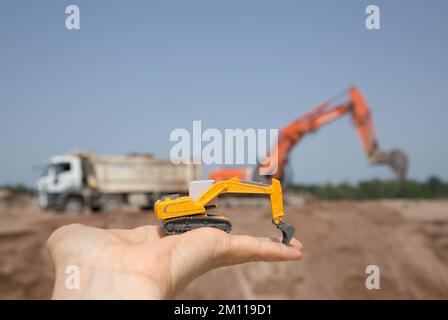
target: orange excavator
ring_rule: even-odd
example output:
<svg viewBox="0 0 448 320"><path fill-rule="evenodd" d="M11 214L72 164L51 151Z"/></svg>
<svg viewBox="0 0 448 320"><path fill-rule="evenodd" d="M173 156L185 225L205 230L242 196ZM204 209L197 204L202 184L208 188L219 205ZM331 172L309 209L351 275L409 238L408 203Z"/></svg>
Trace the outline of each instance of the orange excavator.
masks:
<svg viewBox="0 0 448 320"><path fill-rule="evenodd" d="M348 89L348 100L334 106L334 99L327 100L304 115L290 123L280 131L278 139L278 144L273 147L264 163L251 168L231 167L210 171L209 178L217 181L226 180L235 177L264 182L269 181L274 178L284 182L285 176L285 169L288 162L288 156L295 145L300 142L305 135L318 129L327 124L332 122L346 114L350 114L362 143L370 164L375 165L388 165L402 182L405 178L408 166L408 159L405 153L399 149L395 149L388 152L381 150L377 141L370 110L367 103L362 94L354 85ZM260 169L264 169L268 170L268 168L277 168L275 172L267 175L260 175Z"/></svg>

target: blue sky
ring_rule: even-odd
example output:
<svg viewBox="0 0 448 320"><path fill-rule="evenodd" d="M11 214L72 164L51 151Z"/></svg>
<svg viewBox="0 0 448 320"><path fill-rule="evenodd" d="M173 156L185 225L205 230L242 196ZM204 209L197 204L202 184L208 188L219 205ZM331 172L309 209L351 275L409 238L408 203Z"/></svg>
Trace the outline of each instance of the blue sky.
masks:
<svg viewBox="0 0 448 320"><path fill-rule="evenodd" d="M173 145L168 138L174 128L191 128L192 120L202 120L203 128L279 128L323 100L354 84L363 91L371 106L380 144L385 149L399 147L407 151L411 160L410 177L422 180L433 174L448 179L447 121L448 117L448 87L447 1L195 1L80 1L35 1L1 0L0 6L0 183L33 183L37 174L31 169L50 156L76 149L86 149L102 154L123 154L131 152L150 152L165 158ZM368 165L356 133L348 117L338 121L307 137L294 149L291 158L295 181L301 183L355 181L374 177L389 178L393 175L386 169ZM369 31L364 27L365 9L368 4L377 4L381 11L381 30ZM69 31L65 28L65 7L70 4L78 5L81 12L81 30Z"/></svg>

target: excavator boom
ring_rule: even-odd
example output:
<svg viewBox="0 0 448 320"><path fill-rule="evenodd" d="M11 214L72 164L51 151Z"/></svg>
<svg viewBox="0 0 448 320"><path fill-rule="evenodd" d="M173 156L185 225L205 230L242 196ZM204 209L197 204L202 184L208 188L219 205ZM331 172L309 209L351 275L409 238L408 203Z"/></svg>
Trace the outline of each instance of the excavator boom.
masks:
<svg viewBox="0 0 448 320"><path fill-rule="evenodd" d="M277 145L273 147L264 165L261 164L248 174L247 168L235 168L215 170L210 173L210 179L221 180L226 178L231 174L242 179L250 178L259 181L269 181L271 177L282 181L285 177L285 169L288 161L289 155L294 146L299 143L306 134L315 131L347 114L351 114L352 120L360 138L362 145L371 164L388 165L394 172L401 181L405 179L408 165L408 160L406 154L400 150L396 149L386 152L380 149L376 137L369 107L361 92L356 87L352 86L348 91L349 97L347 101L332 107L333 100L327 100L304 115L290 123L280 130ZM265 169L276 166L277 170L272 176L258 176L258 169L261 167Z"/></svg>

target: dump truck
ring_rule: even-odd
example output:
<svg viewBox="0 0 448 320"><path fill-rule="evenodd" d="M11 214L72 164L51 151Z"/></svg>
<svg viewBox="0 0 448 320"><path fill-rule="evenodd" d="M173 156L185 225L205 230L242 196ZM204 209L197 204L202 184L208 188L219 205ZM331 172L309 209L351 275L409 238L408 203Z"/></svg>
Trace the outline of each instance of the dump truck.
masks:
<svg viewBox="0 0 448 320"><path fill-rule="evenodd" d="M87 208L93 211L117 212L125 205L142 208L149 208L154 204L155 200L166 194L178 193L187 195L190 181L201 179L201 169L200 165L188 164L174 165L169 159L157 158L150 155L138 154L111 156L96 155L88 152L74 152L69 154L51 157L47 162L43 171L37 182L37 187L39 199L39 206L43 209L51 209L63 212L81 213Z"/></svg>

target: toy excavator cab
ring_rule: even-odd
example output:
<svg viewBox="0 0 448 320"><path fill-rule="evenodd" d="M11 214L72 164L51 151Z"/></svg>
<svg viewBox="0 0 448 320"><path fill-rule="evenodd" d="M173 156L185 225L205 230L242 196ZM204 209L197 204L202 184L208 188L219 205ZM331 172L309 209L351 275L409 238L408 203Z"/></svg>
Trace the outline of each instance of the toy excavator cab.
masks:
<svg viewBox="0 0 448 320"><path fill-rule="evenodd" d="M272 216L272 222L282 233L283 236L282 243L289 244L295 232L294 228L283 221L284 214L283 207L282 189L279 181L272 178L272 185L250 181L240 180L235 177L229 180L216 182L213 180L194 181L190 183L189 196L169 195L155 202L155 214L157 219L161 220L164 233L168 235L183 233L195 229L203 227L211 227L219 229L229 233L232 227L230 220L223 216L212 215L206 212L211 208L216 207L215 199L221 194L229 193L246 194L265 194L270 196Z"/></svg>
<svg viewBox="0 0 448 320"><path fill-rule="evenodd" d="M201 195L205 193L209 188L211 188L215 181L213 180L196 180L198 181L194 181L190 182L189 187L189 197L194 201L199 199ZM216 199L212 199L207 205L206 203L206 207L213 206L217 207L217 203Z"/></svg>

